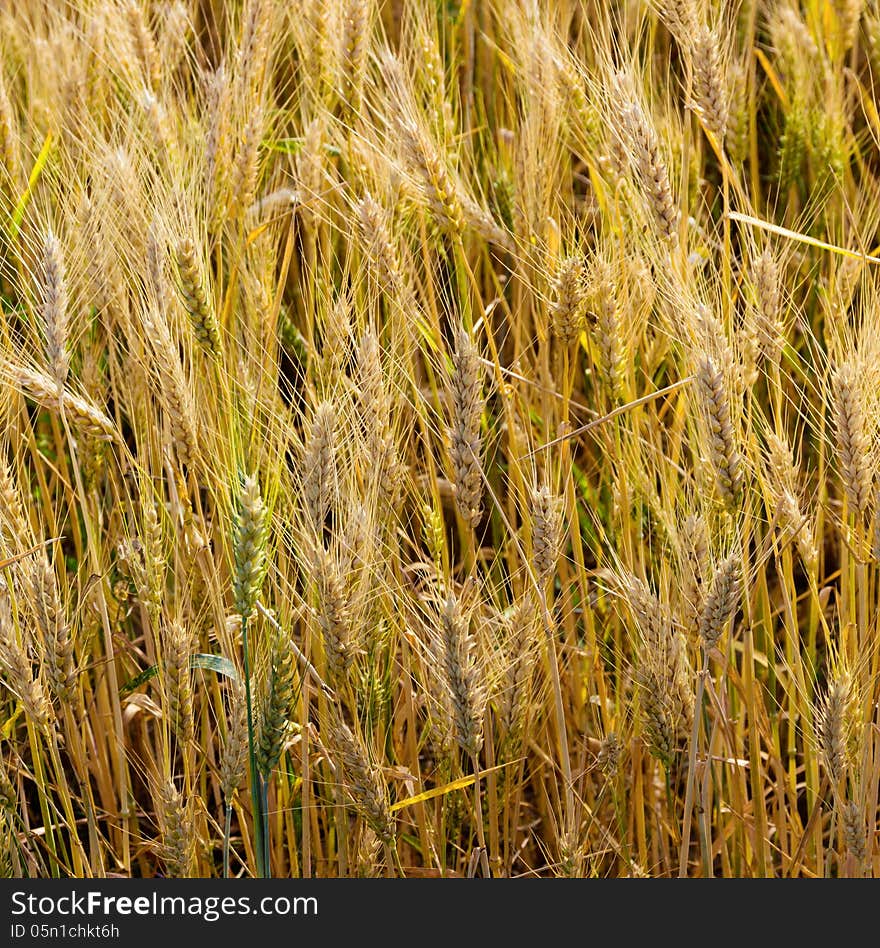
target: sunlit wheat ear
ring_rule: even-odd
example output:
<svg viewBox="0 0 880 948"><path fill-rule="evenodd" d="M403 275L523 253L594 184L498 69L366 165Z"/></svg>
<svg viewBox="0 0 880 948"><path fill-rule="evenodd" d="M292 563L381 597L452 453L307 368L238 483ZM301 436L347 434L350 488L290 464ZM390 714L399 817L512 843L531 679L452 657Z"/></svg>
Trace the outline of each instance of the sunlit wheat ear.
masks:
<svg viewBox="0 0 880 948"><path fill-rule="evenodd" d="M462 232L464 225L463 211L457 186L447 170L446 163L433 145L414 123L408 120L400 119L399 126L405 158L417 179L422 195L437 224L452 235L457 236Z"/></svg>
<svg viewBox="0 0 880 948"><path fill-rule="evenodd" d="M586 844L581 831L575 828L568 828L561 831L558 838L558 860L555 867L555 875L559 878L583 878L585 874Z"/></svg>
<svg viewBox="0 0 880 948"><path fill-rule="evenodd" d="M543 587L554 573L561 550L563 537L563 512L561 499L555 496L547 484L530 491L529 505L532 533L532 563L538 587Z"/></svg>
<svg viewBox="0 0 880 948"><path fill-rule="evenodd" d="M857 696L852 678L844 670L831 680L825 692L819 699L816 710L817 736L821 759L833 787L839 786L846 774L852 759L857 717Z"/></svg>
<svg viewBox="0 0 880 948"><path fill-rule="evenodd" d="M57 384L48 376L37 370L8 363L4 365L0 364L0 372L6 375L20 391L47 409L58 411L62 405L67 418L73 425L99 440L115 441L118 437L114 424L105 414L85 399L66 390L59 396Z"/></svg>
<svg viewBox="0 0 880 948"><path fill-rule="evenodd" d="M64 613L55 573L43 551L35 555L30 571L31 602L42 648L42 662L52 694L61 702L69 701L73 696L77 680L77 671L74 656L74 648L70 625Z"/></svg>
<svg viewBox="0 0 880 948"><path fill-rule="evenodd" d="M853 46L858 30L859 22L865 6L864 0L833 0L831 5L836 16L842 46L841 52L848 50Z"/></svg>
<svg viewBox="0 0 880 948"><path fill-rule="evenodd" d="M644 193L645 199L654 217L658 233L671 244L676 243L678 238L679 209L674 198L667 166L662 156L658 138L653 125L640 104L635 101L624 102L619 113L623 138L633 161L633 168Z"/></svg>
<svg viewBox="0 0 880 948"><path fill-rule="evenodd" d="M303 452L303 480L302 487L305 512L312 530L320 537L325 519L331 508L335 491L336 471L335 441L336 435L336 411L331 401L323 401L316 407Z"/></svg>
<svg viewBox="0 0 880 948"><path fill-rule="evenodd" d="M715 485L720 498L727 509L733 512L738 508L743 488L743 465L732 417L730 389L722 367L707 353L703 353L697 361L696 376L702 412L707 431L709 460L716 478Z"/></svg>
<svg viewBox="0 0 880 948"><path fill-rule="evenodd" d="M145 82L154 90L159 89L161 82L161 63L155 41L140 5L136 0L128 0L125 6L125 16Z"/></svg>
<svg viewBox="0 0 880 948"><path fill-rule="evenodd" d="M778 365L785 342L784 328L782 321L782 298L779 269L775 259L769 250L765 250L753 263L751 274L757 306L757 333L759 349L764 358L773 365Z"/></svg>
<svg viewBox="0 0 880 948"><path fill-rule="evenodd" d="M704 648L708 651L716 646L737 609L741 588L741 561L736 555L732 555L721 562L715 570L699 619L699 632Z"/></svg>
<svg viewBox="0 0 880 948"><path fill-rule="evenodd" d="M692 42L692 61L694 85L694 99L701 113L705 127L715 135L720 142L724 139L728 118L728 107L726 78L722 67L720 43L717 33L703 25L697 31Z"/></svg>
<svg viewBox="0 0 880 948"><path fill-rule="evenodd" d="M332 713L330 719L329 746L337 761L343 790L357 811L383 842L389 843L393 840L395 831L394 822L391 812L387 785L379 767L372 764L363 743L341 719L338 714Z"/></svg>
<svg viewBox="0 0 880 948"><path fill-rule="evenodd" d="M269 52L274 6L271 0L248 0L242 13L241 39L238 50L236 65L236 76L239 87L239 105L246 108L252 105L264 76L267 57Z"/></svg>
<svg viewBox="0 0 880 948"><path fill-rule="evenodd" d="M852 512L860 517L866 513L870 504L873 478L872 449L856 365L846 361L837 370L832 379L831 393L833 400L835 436L841 477L847 501Z"/></svg>
<svg viewBox="0 0 880 948"><path fill-rule="evenodd" d="M685 42L695 35L698 29L697 6L694 0L663 0L659 5L663 21L679 42Z"/></svg>
<svg viewBox="0 0 880 948"><path fill-rule="evenodd" d="M468 194L462 194L461 199L463 213L467 226L477 235L486 241L509 253L515 253L517 248L515 242L509 233L499 225L490 212L486 210Z"/></svg>
<svg viewBox="0 0 880 948"><path fill-rule="evenodd" d="M175 259L181 297L198 344L213 358L219 359L221 355L220 331L213 308L206 291L205 284L197 258L194 243L187 237L176 246Z"/></svg>
<svg viewBox="0 0 880 948"><path fill-rule="evenodd" d="M774 47L779 51L785 70L795 78L804 79L804 64L819 56L819 50L813 35L797 8L781 4L774 10L768 24L770 34Z"/></svg>
<svg viewBox="0 0 880 948"><path fill-rule="evenodd" d="M435 652L445 680L453 739L469 757L476 757L483 744L483 718L488 695L486 681L480 670L476 653L477 642L470 628L471 618L465 614L459 601L454 595L449 594L441 610L439 628L435 634Z"/></svg>
<svg viewBox="0 0 880 948"><path fill-rule="evenodd" d="M482 390L482 371L478 350L466 330L459 328L456 333L449 387L451 402L451 419L448 431L456 506L463 520L472 527L481 520L483 481L481 422L485 401Z"/></svg>
<svg viewBox="0 0 880 948"><path fill-rule="evenodd" d="M191 37L192 25L187 6L182 0L166 3L162 8L162 20L157 29L157 46L163 79L169 77L179 68L188 48Z"/></svg>
<svg viewBox="0 0 880 948"><path fill-rule="evenodd" d="M593 333L599 358L598 373L600 380L611 399L616 402L623 400L624 390L624 375L627 357L626 344L618 303L616 282L611 264L602 255L597 255L592 262L589 273L589 301L595 316L595 327Z"/></svg>
<svg viewBox="0 0 880 948"><path fill-rule="evenodd" d="M325 177L327 126L326 118L323 112L307 125L304 131L302 147L297 155L296 176L300 198L299 213L307 227L314 231L319 226L324 200Z"/></svg>
<svg viewBox="0 0 880 948"><path fill-rule="evenodd" d="M347 116L354 116L360 111L363 82L369 35L368 31L370 6L369 0L344 0L342 7L342 43L341 86L340 93Z"/></svg>
<svg viewBox="0 0 880 948"><path fill-rule="evenodd" d="M226 732L222 747L220 766L220 784L224 799L227 803L231 802L237 790L243 785L246 773L248 744L246 695L243 683L230 680L227 695Z"/></svg>
<svg viewBox="0 0 880 948"><path fill-rule="evenodd" d="M767 436L767 447L769 470L775 486L781 489L786 488L792 491L797 485L797 472L791 447L784 436L780 436L773 432L769 432Z"/></svg>
<svg viewBox="0 0 880 948"><path fill-rule="evenodd" d="M194 407L186 383L177 360L161 365L160 372L162 381L163 395L170 427L172 439L179 463L189 466L193 463L195 448L197 442Z"/></svg>
<svg viewBox="0 0 880 948"><path fill-rule="evenodd" d="M232 585L236 611L245 621L252 615L261 589L267 565L266 550L268 539L269 515L261 494L257 475L246 475L242 479L234 516L232 545L233 549L234 569Z"/></svg>
<svg viewBox="0 0 880 948"><path fill-rule="evenodd" d="M585 288L586 271L582 257L572 256L561 261L553 278L550 290L550 318L553 331L563 343L569 344L575 341L583 330L586 323L586 311Z"/></svg>
<svg viewBox="0 0 880 948"><path fill-rule="evenodd" d="M70 359L68 348L68 297L65 266L60 243L54 234L49 230L43 242L39 279L40 304L47 360L59 387L63 386L67 377Z"/></svg>
<svg viewBox="0 0 880 948"><path fill-rule="evenodd" d="M192 806L170 780L157 789L157 812L162 838L161 855L165 864L167 875L172 878L187 878L192 874L195 855L195 846L196 842L193 821Z"/></svg>
<svg viewBox="0 0 880 948"><path fill-rule="evenodd" d="M406 293L406 286L401 267L396 244L392 236L388 213L367 193L357 205L357 217L360 235L367 252L368 259L382 290L390 295Z"/></svg>
<svg viewBox="0 0 880 948"><path fill-rule="evenodd" d="M241 137L238 150L233 163L230 182L230 201L229 208L230 216L236 220L240 219L254 202L257 186L259 167L259 149L263 128L263 107L255 106L250 112L248 120Z"/></svg>
<svg viewBox="0 0 880 948"><path fill-rule="evenodd" d="M274 629L270 652L268 673L260 697L259 716L259 729L256 753L257 765L261 774L268 776L278 763L283 749L296 698L297 669L293 651L285 634Z"/></svg>
<svg viewBox="0 0 880 948"><path fill-rule="evenodd" d="M315 98L319 101L323 101L333 85L333 76L336 64L336 51L331 47L330 24L331 0L307 0L304 13L305 35L302 43L304 60L307 65L304 73L314 85Z"/></svg>
<svg viewBox="0 0 880 948"><path fill-rule="evenodd" d="M360 401L366 438L366 460L384 503L393 502L402 487L403 472L390 422L393 417L393 404L383 370L380 345L375 333L369 329L362 337L357 352L357 374L360 392Z"/></svg>
<svg viewBox="0 0 880 948"><path fill-rule="evenodd" d="M804 514L799 501L795 494L790 491L784 490L777 498L777 505L780 528L786 535L794 535L797 548L805 568L810 575L815 575L819 564L819 552L815 537L812 516Z"/></svg>
<svg viewBox="0 0 880 948"><path fill-rule="evenodd" d="M193 638L186 626L179 622L171 622L165 627L164 644L164 668L165 706L171 729L182 745L188 746L193 740L193 702L192 679L190 668Z"/></svg>

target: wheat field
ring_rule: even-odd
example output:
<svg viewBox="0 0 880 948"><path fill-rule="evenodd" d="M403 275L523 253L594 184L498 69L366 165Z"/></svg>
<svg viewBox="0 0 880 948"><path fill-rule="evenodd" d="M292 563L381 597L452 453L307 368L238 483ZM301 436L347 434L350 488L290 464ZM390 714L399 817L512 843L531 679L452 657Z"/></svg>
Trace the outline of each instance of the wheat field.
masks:
<svg viewBox="0 0 880 948"><path fill-rule="evenodd" d="M0 0L0 872L11 877L507 877L862 877L880 873L880 9L877 0L461 0Z"/></svg>

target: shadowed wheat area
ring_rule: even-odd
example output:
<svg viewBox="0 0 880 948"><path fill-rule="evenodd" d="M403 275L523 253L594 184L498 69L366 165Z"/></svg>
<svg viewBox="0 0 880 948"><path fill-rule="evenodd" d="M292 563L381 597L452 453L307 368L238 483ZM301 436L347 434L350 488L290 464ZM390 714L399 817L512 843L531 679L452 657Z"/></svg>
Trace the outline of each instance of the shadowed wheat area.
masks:
<svg viewBox="0 0 880 948"><path fill-rule="evenodd" d="M0 0L0 871L11 876L689 876L864 877L880 872L880 111L880 8L876 0L626 0L613 4L588 0Z"/></svg>

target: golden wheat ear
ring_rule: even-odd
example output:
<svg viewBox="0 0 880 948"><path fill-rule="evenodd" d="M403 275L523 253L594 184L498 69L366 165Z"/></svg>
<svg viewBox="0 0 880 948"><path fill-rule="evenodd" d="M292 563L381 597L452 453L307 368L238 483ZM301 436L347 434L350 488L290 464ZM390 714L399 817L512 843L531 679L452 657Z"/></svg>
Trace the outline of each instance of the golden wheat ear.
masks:
<svg viewBox="0 0 880 948"><path fill-rule="evenodd" d="M456 506L466 524L474 526L482 516L483 475L481 421L485 403L482 391L482 368L477 348L466 331L460 328L456 333L449 387L452 405L449 432L450 450Z"/></svg>

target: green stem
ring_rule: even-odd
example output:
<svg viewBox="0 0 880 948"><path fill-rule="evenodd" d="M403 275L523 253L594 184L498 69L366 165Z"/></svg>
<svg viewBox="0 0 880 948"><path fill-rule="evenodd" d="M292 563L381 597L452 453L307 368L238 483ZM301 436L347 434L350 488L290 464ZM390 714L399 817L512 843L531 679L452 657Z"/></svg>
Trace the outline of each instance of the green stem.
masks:
<svg viewBox="0 0 880 948"><path fill-rule="evenodd" d="M268 796L268 775L259 774L260 807L262 818L262 828L263 866L265 878L271 878L270 838Z"/></svg>
<svg viewBox="0 0 880 948"><path fill-rule="evenodd" d="M223 844L223 878L228 880L230 871L230 842L231 826L232 806L231 802L227 802L225 809L225 820Z"/></svg>
<svg viewBox="0 0 880 948"><path fill-rule="evenodd" d="M264 827L262 781L258 771L256 758L251 690L250 683L251 678L249 657L247 627L247 616L242 614L242 639L248 734L248 748L251 790L252 816L254 835L254 843L257 865L257 873L260 878L267 878L268 870L265 864L265 852L263 838Z"/></svg>

